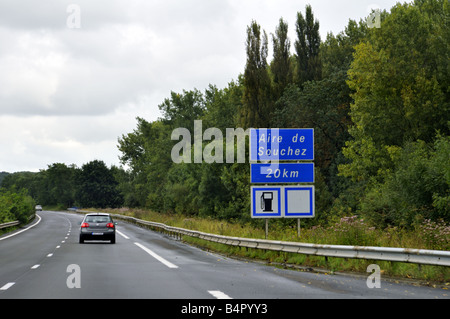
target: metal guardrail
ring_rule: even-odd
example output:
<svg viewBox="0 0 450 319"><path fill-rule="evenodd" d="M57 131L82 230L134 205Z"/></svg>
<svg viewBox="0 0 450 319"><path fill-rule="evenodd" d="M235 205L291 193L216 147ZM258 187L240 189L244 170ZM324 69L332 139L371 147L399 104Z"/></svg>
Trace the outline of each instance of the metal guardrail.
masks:
<svg viewBox="0 0 450 319"><path fill-rule="evenodd" d="M17 226L21 224L19 221L14 221L12 222L11 222L0 224L0 229L8 228L9 227ZM35 213L33 213L33 214L29 216L28 221L29 221L35 217Z"/></svg>
<svg viewBox="0 0 450 319"><path fill-rule="evenodd" d="M2 229L15 226L19 225L21 223L18 221L14 221L12 222L11 222L0 224L0 229Z"/></svg>
<svg viewBox="0 0 450 319"><path fill-rule="evenodd" d="M441 266L450 266L450 251L384 247L358 246L334 245L327 245L293 242L234 237L212 234L175 227L169 226L164 224L142 220L132 217L122 215L110 214L113 218L126 221L135 224L151 228L160 229L170 233L198 238L209 241L234 246L275 251L327 257L353 258L360 259L389 261ZM82 213L89 213L86 211L76 211Z"/></svg>

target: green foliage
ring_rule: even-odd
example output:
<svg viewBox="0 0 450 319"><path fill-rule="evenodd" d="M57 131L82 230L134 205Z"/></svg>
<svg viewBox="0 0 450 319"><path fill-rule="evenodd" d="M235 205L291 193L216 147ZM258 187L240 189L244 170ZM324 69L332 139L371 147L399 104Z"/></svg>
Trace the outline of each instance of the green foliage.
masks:
<svg viewBox="0 0 450 319"><path fill-rule="evenodd" d="M450 217L448 202L449 184L446 178L448 163L448 120L450 116L448 65L450 48L448 23L449 11L445 1L433 1L429 0L394 6L389 14L384 14L381 28L371 30L363 41L355 47L354 59L348 72L348 86L353 90L350 114L353 124L349 130L352 138L347 141L343 153L350 162L339 166L340 173L356 182L364 182L365 194L360 201L361 213L367 215L376 224L391 224L411 226L417 216L425 216L432 219L443 218L448 221Z"/></svg>
<svg viewBox="0 0 450 319"><path fill-rule="evenodd" d="M9 176L9 173L7 172L0 172L0 187L1 187L3 180L8 174Z"/></svg>
<svg viewBox="0 0 450 319"><path fill-rule="evenodd" d="M298 39L295 43L295 47L297 55L297 82L300 87L307 81L320 80L322 77L322 65L320 59L319 51L321 42L319 31L319 22L314 17L311 6L307 5L306 7L305 18L301 12L297 13L296 31Z"/></svg>
<svg viewBox="0 0 450 319"><path fill-rule="evenodd" d="M353 96L354 102L351 106L351 117L354 124L349 131L353 138L348 142L344 153L353 162L342 169L343 174L354 179L366 179L392 167L390 147L400 147L408 141L422 140L432 144L437 129L448 135L447 121L450 117L448 66L450 43L444 41L450 31L445 19L449 17L448 9L444 10L443 1L418 1L413 5L396 5L382 23L381 29L375 29L368 35L368 39L356 46L356 50L349 74L348 86L354 91Z"/></svg>
<svg viewBox="0 0 450 319"><path fill-rule="evenodd" d="M222 90L211 84L203 93L197 90L174 93L159 106L164 117L151 123L139 118L136 130L118 139L122 162L129 167L129 171L120 171L120 187L127 206L147 207L156 211L249 222L249 165L236 163L174 164L169 156L176 141L169 139L173 130L180 127L187 128L192 138L194 120L203 120L203 129L215 127L225 132L226 128L271 127L297 128L312 127L315 131L316 201L317 218L304 224L309 227L349 216L360 216L373 225L383 227L399 226L413 228L419 218L448 221L449 211L448 132L449 106L448 77L449 45L448 4L442 0L425 0L407 4L396 4L391 12L381 12L381 28L369 29L364 21L357 22L350 20L345 30L336 35L329 33L322 43L318 31L319 23L309 5L303 13L297 12L295 54L291 54L287 23L282 18L272 35L273 59L268 61L268 42L266 33L255 20L248 26L246 46L247 61L244 72ZM191 155L195 149L191 139Z"/></svg>
<svg viewBox="0 0 450 319"><path fill-rule="evenodd" d="M14 192L19 189L23 189L33 200L41 205L46 206L57 207L61 209L65 209L74 205L88 207L116 207L123 204L122 196L118 190L118 184L117 180L124 177L123 170L113 167L109 170L102 161L93 161L83 166L81 170L74 165L68 166L62 163L56 163L49 165L47 170L42 170L38 173L26 172L21 172L10 174L6 177L2 184L2 189Z"/></svg>
<svg viewBox="0 0 450 319"><path fill-rule="evenodd" d="M121 206L123 202L121 195L117 189L118 184L113 173L106 165L103 161L95 160L83 165L81 170L77 173L76 180L77 187L76 194L76 199L79 204L84 207L97 207L95 208L117 207Z"/></svg>
<svg viewBox="0 0 450 319"><path fill-rule="evenodd" d="M418 217L425 217L434 220L443 219L449 222L450 218L449 192L450 186L448 161L450 154L450 142L449 137L438 136L434 148L421 141L407 143L394 157L395 166L391 172L387 173L383 183L374 183L361 203L362 210L374 223L379 225L394 224L406 226L411 226Z"/></svg>
<svg viewBox="0 0 450 319"><path fill-rule="evenodd" d="M290 47L290 41L288 35L288 24L281 18L273 36L272 34L273 44L273 59L270 66L270 70L273 76L273 85L274 99L277 100L280 98L288 84L293 83L293 66L291 62Z"/></svg>
<svg viewBox="0 0 450 319"><path fill-rule="evenodd" d="M60 205L66 208L73 206L75 194L75 185L74 181L76 172L77 172L75 166L73 165L69 167L61 163L54 163L56 164L49 165L47 170L41 173L42 177L42 183L41 187L45 187L47 191L40 196L46 205Z"/></svg>
<svg viewBox="0 0 450 319"><path fill-rule="evenodd" d="M30 216L34 213L35 203L31 197L26 194L26 190L21 190L20 192L0 191L0 224L13 221L18 221L21 223L27 223Z"/></svg>
<svg viewBox="0 0 450 319"><path fill-rule="evenodd" d="M268 70L267 55L268 57L268 43L266 31L261 31L261 27L254 20L247 30L247 39L246 43L247 59L244 75L244 82L243 105L240 115L241 117L241 125L244 129L250 127L268 127L270 119L270 115L273 105L271 97L271 81Z"/></svg>

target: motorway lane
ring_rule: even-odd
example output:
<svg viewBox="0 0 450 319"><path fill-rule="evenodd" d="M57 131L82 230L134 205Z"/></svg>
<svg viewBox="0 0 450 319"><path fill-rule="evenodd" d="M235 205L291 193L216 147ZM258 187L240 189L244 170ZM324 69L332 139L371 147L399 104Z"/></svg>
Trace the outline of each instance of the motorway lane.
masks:
<svg viewBox="0 0 450 319"><path fill-rule="evenodd" d="M78 230L82 215L59 212L42 212L38 214L42 220L35 226L15 236L4 239L0 238L0 299L13 298L115 298L178 299L204 299L222 297L228 297L237 299L348 298L449 298L447 291L442 289L391 283L383 281L380 289L368 289L365 278L337 275L331 276L313 273L279 269L258 264L235 260L200 250L163 235L120 221L117 227L116 244L105 242L87 242L83 244L78 244ZM80 288L69 288L67 282L69 277L73 279L74 273L68 268L70 264L79 266L80 274L79 278Z"/></svg>

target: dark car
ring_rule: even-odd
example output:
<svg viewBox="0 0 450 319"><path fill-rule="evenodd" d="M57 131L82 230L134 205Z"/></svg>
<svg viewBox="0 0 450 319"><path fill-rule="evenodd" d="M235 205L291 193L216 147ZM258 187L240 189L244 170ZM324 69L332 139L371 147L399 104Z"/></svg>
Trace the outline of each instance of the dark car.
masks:
<svg viewBox="0 0 450 319"><path fill-rule="evenodd" d="M86 214L81 224L80 230L79 241L80 243L84 243L85 240L110 240L111 243L114 244L116 239L115 224L113 220L109 214L101 213L89 213L91 214Z"/></svg>

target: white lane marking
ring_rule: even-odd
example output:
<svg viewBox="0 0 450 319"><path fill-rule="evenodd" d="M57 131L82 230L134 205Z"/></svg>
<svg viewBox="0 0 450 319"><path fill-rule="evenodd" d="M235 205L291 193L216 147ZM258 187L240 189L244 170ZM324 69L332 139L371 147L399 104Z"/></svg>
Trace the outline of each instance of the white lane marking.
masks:
<svg viewBox="0 0 450 319"><path fill-rule="evenodd" d="M209 293L213 296L218 299L233 299L227 295L226 294L222 292L217 290L218 291L208 291L208 293Z"/></svg>
<svg viewBox="0 0 450 319"><path fill-rule="evenodd" d="M115 231L124 238L127 239L128 239L130 238L123 233L117 230Z"/></svg>
<svg viewBox="0 0 450 319"><path fill-rule="evenodd" d="M0 241L4 240L11 237L15 236L25 231L30 229L40 223L41 219L41 218L37 213L36 215L39 219L36 223L22 230L7 236L0 238Z"/></svg>
<svg viewBox="0 0 450 319"><path fill-rule="evenodd" d="M32 265L31 269L36 269L41 265L37 264L33 266Z"/></svg>
<svg viewBox="0 0 450 319"><path fill-rule="evenodd" d="M162 257L158 255L149 249L142 245L136 242L135 241L135 245L136 245L142 249L156 259L168 267L174 269L179 267L171 263Z"/></svg>
<svg viewBox="0 0 450 319"><path fill-rule="evenodd" d="M6 290L13 286L15 283L16 282L12 282L8 283L2 287L0 289L1 291L5 291Z"/></svg>
<svg viewBox="0 0 450 319"><path fill-rule="evenodd" d="M53 253L51 253L46 256L48 257L52 257L53 255Z"/></svg>

